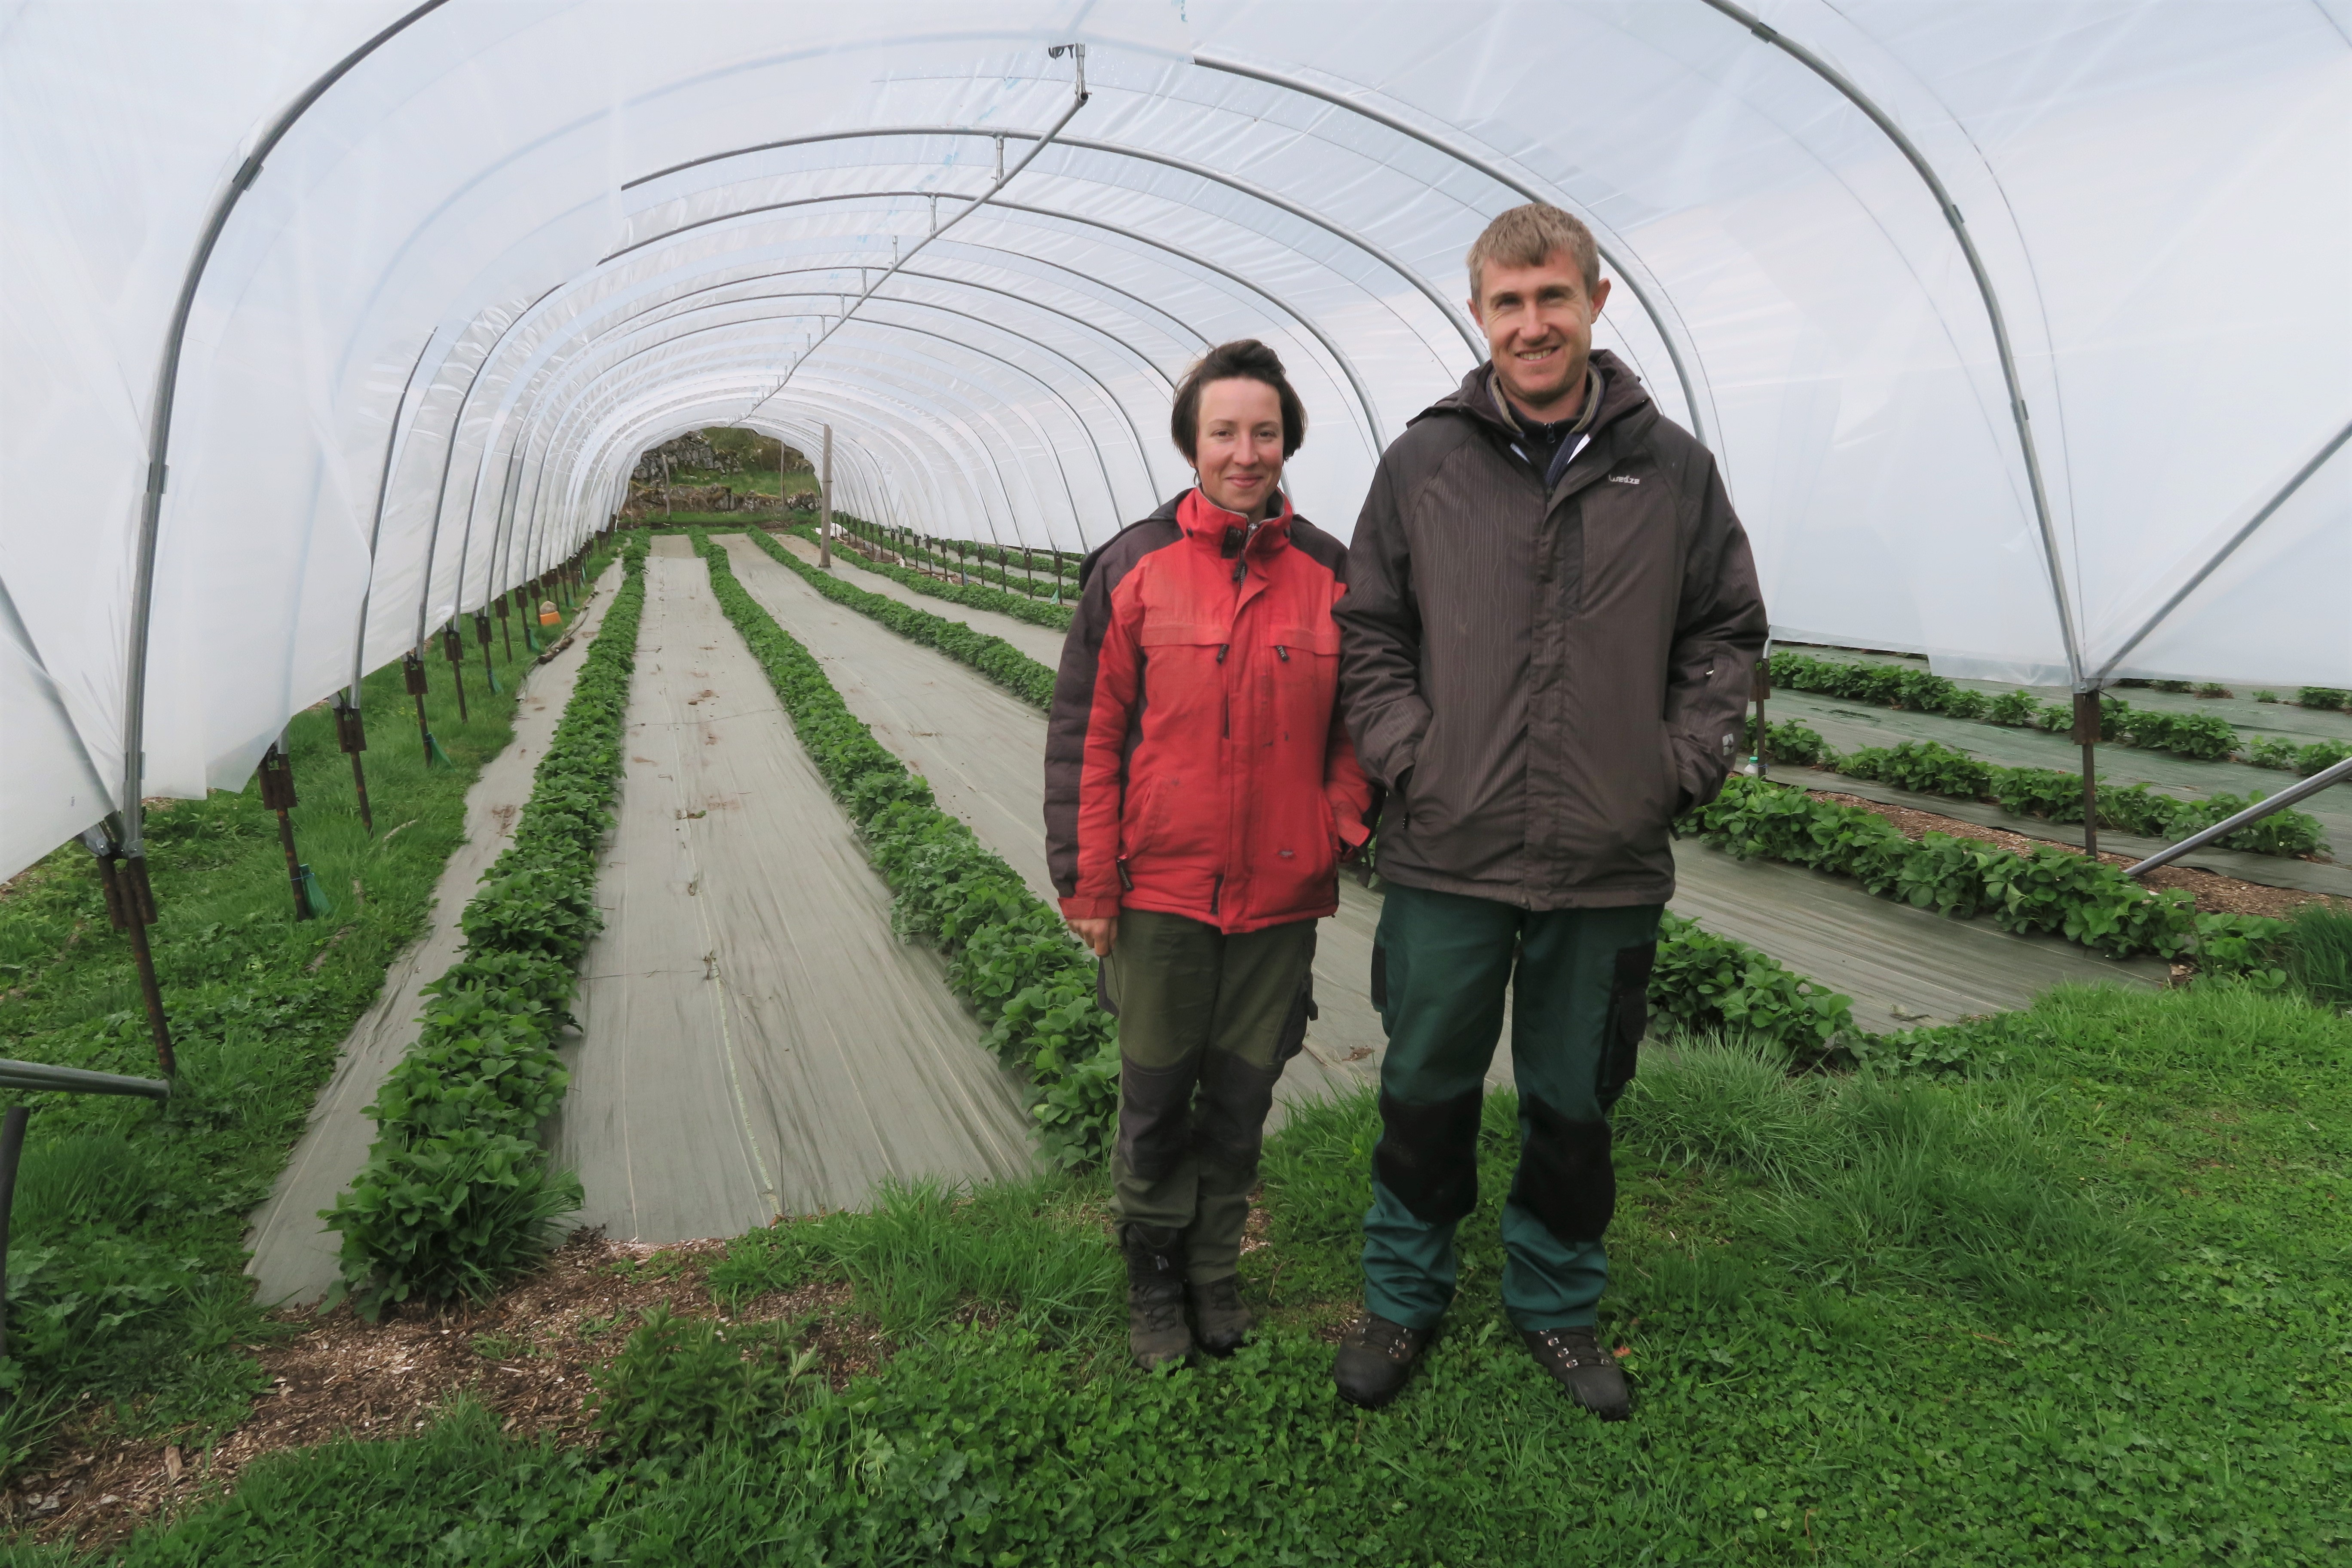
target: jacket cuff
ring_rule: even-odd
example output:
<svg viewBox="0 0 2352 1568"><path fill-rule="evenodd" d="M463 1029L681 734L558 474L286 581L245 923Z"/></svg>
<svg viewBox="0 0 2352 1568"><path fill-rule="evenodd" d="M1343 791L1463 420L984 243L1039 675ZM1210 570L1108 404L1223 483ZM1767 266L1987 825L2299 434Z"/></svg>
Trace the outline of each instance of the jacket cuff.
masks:
<svg viewBox="0 0 2352 1568"><path fill-rule="evenodd" d="M1370 832L1356 811L1349 809L1335 812L1335 822L1338 833L1342 841L1351 847L1360 847L1370 839Z"/></svg>
<svg viewBox="0 0 2352 1568"><path fill-rule="evenodd" d="M1066 919L1073 920L1114 918L1119 914L1121 906L1118 898L1076 896L1061 900L1061 910Z"/></svg>

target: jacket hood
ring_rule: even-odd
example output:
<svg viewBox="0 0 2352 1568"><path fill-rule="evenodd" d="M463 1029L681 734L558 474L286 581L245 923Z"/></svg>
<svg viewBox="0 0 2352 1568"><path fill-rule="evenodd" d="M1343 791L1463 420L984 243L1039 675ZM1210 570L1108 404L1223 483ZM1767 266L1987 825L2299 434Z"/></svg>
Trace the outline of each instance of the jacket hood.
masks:
<svg viewBox="0 0 2352 1568"><path fill-rule="evenodd" d="M1412 417L1410 424L1444 414L1466 416L1514 440L1520 434L1516 421L1498 404L1493 383L1493 366L1490 359L1481 363L1467 374L1456 389ZM1602 399L1599 416L1591 427L1595 435L1613 422L1651 405L1651 400L1638 376L1609 350L1594 350L1590 362L1602 373Z"/></svg>

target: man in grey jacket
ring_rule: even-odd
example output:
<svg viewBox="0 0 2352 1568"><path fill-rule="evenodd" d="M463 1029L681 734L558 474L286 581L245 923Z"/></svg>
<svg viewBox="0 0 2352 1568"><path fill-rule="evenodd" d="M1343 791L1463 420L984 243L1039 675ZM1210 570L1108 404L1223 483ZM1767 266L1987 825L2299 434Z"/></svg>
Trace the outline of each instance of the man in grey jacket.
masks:
<svg viewBox="0 0 2352 1568"><path fill-rule="evenodd" d="M1370 992L1389 1034L1365 1250L1366 1308L1339 1350L1334 1376L1344 1396L1370 1407L1394 1398L1454 1293L1454 1226L1475 1207L1482 1090L1510 988L1522 1153L1502 1220L1505 1307L1540 1365L1580 1404L1612 1420L1629 1413L1626 1380L1594 1332L1615 1194L1607 1112L1633 1074L1659 916L1675 886L1670 821L1718 791L1739 746L1747 697L1768 626L1749 549L1709 452L1659 413L1629 369L1590 340L1608 291L1590 231L1567 212L1537 203L1497 216L1468 253L1473 309L1493 356L1414 421L1384 454L1351 542L1341 625L1341 700L1362 767L1390 791L1376 863L1389 887L1373 955Z"/></svg>

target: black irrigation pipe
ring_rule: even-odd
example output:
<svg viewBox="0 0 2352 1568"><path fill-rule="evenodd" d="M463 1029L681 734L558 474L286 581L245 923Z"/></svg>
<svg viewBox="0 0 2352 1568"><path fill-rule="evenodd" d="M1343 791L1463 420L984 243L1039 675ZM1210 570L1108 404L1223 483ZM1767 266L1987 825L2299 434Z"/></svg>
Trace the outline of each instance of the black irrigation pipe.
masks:
<svg viewBox="0 0 2352 1568"><path fill-rule="evenodd" d="M170 1082L9 1059L0 1059L0 1088L31 1091L131 1096L165 1100L171 1095ZM6 1265L15 1187L30 1112L28 1106L10 1106L0 1120L0 1360L7 1355L5 1294Z"/></svg>

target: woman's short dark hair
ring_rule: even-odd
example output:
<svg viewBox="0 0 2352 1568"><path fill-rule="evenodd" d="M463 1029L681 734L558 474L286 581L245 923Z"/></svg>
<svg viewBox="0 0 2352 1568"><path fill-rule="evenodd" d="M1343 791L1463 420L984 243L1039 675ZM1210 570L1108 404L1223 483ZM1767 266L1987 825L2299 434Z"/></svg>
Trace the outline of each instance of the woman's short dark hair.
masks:
<svg viewBox="0 0 2352 1568"><path fill-rule="evenodd" d="M1281 361L1273 350L1258 340L1238 340L1215 346L1190 368L1177 386L1170 424L1174 443L1189 463L1196 458L1199 405L1202 386L1213 381L1247 378L1271 386L1277 395L1283 428L1283 453L1286 461L1303 442L1307 422L1303 405L1287 380Z"/></svg>

